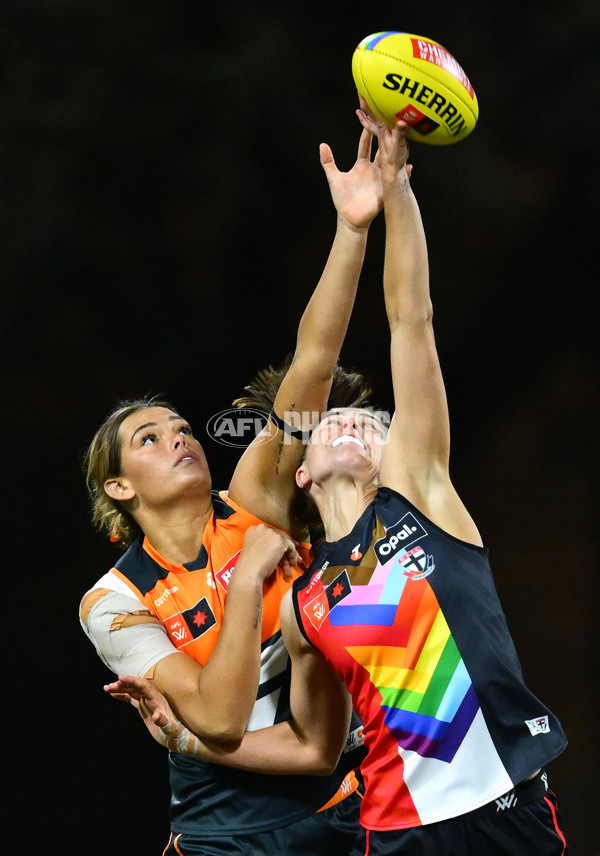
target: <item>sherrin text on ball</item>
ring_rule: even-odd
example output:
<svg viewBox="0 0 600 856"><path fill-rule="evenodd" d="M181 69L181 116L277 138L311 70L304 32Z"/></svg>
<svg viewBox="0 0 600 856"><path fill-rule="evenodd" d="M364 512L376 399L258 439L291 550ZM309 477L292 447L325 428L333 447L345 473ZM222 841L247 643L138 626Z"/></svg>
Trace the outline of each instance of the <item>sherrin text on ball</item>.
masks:
<svg viewBox="0 0 600 856"><path fill-rule="evenodd" d="M370 35L361 41L354 52L352 60L352 72L357 89L374 115L393 128L400 118L410 126L406 136L412 140L434 145L448 145L462 140L472 132L478 120L479 110L476 94L467 76L457 61L443 46L429 38L396 31L385 31Z"/></svg>

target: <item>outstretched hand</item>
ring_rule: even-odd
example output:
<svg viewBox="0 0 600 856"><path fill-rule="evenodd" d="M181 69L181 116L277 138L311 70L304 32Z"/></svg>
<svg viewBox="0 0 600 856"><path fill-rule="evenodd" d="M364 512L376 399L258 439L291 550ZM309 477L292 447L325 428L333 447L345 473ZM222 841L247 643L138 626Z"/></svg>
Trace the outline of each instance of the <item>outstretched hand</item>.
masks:
<svg viewBox="0 0 600 856"><path fill-rule="evenodd" d="M114 698L128 702L137 709L143 721L151 735L156 741L170 750L182 754L193 754L194 749L198 742L194 735L179 721L172 711L166 698L157 690L152 681L144 677L120 676L117 680L104 686L104 690Z"/></svg>
<svg viewBox="0 0 600 856"><path fill-rule="evenodd" d="M320 146L320 161L328 182L332 198L339 217L353 229L362 230L367 229L371 222L383 207L383 198L377 153L373 160L371 156L373 135L366 127L361 134L356 162L348 173L338 170L330 145L322 142Z"/></svg>
<svg viewBox="0 0 600 856"><path fill-rule="evenodd" d="M117 680L104 686L104 690L114 698L123 701L131 703L137 709L148 728L153 724L160 728L177 721L165 697L160 693L149 679L143 677L125 676L119 676Z"/></svg>
<svg viewBox="0 0 600 856"><path fill-rule="evenodd" d="M390 128L386 123L374 116L363 97L359 95L360 108L356 112L364 130L373 136L377 136L378 144L378 164L381 169L386 171L388 179L394 178L399 171L404 169L409 178L413 167L407 163L409 151L406 135L409 125L400 119L394 128Z"/></svg>
<svg viewBox="0 0 600 856"><path fill-rule="evenodd" d="M103 687L105 691L117 699L127 701L136 707L150 733L156 741L174 753L204 757L207 761L212 757L207 748L188 728L179 721L171 709L167 700L156 688L151 680L143 677L121 676L114 682Z"/></svg>

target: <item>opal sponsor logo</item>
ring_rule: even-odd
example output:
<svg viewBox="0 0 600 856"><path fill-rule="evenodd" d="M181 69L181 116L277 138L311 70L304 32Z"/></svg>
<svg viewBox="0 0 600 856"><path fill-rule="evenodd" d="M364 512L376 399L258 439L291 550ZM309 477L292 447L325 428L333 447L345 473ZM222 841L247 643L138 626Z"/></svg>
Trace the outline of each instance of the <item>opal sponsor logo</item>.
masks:
<svg viewBox="0 0 600 856"><path fill-rule="evenodd" d="M382 565L400 549L405 553L408 546L421 539L427 536L427 532L410 511L396 523L387 529L384 537L375 542L374 549L377 557Z"/></svg>

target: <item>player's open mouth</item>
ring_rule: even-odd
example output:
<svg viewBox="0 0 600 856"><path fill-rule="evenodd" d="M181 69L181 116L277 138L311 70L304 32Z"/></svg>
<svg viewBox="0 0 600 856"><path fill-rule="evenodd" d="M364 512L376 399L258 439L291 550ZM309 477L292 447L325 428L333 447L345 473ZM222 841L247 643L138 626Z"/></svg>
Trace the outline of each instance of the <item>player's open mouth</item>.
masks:
<svg viewBox="0 0 600 856"><path fill-rule="evenodd" d="M333 440L332 447L334 448L342 444L350 443L354 443L362 449L366 449L365 444L356 437L351 435L343 435Z"/></svg>

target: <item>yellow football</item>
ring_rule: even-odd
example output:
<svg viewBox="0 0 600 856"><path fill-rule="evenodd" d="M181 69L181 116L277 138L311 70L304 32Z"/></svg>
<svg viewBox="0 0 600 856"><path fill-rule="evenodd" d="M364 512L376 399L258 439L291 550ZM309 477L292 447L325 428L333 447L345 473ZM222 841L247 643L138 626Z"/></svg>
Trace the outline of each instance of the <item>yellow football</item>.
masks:
<svg viewBox="0 0 600 856"><path fill-rule="evenodd" d="M361 41L354 52L352 60L352 72L357 90L364 98L373 113L392 128L400 118L410 126L406 136L412 140L434 145L445 145L458 142L472 132L478 120L479 110L476 94L466 74L453 56L437 42L423 36L393 31L386 31L370 35Z"/></svg>

